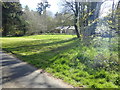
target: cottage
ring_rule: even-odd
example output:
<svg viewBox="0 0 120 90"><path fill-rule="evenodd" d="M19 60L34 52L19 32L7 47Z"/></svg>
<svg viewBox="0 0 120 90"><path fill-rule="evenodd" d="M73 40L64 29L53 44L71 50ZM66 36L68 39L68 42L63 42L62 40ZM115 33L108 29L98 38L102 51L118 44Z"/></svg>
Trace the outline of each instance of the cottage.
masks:
<svg viewBox="0 0 120 90"><path fill-rule="evenodd" d="M74 34L75 34L75 30L74 26L58 26L60 27L56 27L55 30L59 33Z"/></svg>

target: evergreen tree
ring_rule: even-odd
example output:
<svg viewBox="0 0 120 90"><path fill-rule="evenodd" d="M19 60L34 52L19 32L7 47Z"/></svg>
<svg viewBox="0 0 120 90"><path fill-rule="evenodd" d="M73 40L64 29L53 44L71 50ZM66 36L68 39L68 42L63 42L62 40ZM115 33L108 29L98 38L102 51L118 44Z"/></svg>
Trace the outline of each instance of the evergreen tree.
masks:
<svg viewBox="0 0 120 90"><path fill-rule="evenodd" d="M2 35L5 36L12 34L13 35L17 35L21 33L23 31L20 31L21 27L21 22L22 24L21 20L22 22L21 18L22 20L21 15L23 14L21 4L18 2L3 2L2 5L2 24L3 30Z"/></svg>

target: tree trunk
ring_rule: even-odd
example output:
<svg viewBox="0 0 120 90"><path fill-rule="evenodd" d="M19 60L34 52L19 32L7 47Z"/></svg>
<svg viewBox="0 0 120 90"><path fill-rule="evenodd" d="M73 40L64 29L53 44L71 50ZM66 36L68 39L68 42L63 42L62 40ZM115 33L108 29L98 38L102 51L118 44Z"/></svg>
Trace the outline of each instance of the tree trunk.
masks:
<svg viewBox="0 0 120 90"><path fill-rule="evenodd" d="M74 11L75 15L74 20L74 25L77 37L80 38L80 36L77 25L78 18L77 20L78 16L78 4L79 3L75 2L75 13Z"/></svg>
<svg viewBox="0 0 120 90"><path fill-rule="evenodd" d="M77 25L76 24L74 25L77 37L80 38L80 35L79 34Z"/></svg>
<svg viewBox="0 0 120 90"><path fill-rule="evenodd" d="M112 22L114 22L114 4L115 6L114 0L113 0L112 7L112 15L111 13ZM111 45L112 34L113 30L111 29L109 32L109 42ZM111 46L110 49L111 51Z"/></svg>
<svg viewBox="0 0 120 90"><path fill-rule="evenodd" d="M117 22L118 23L117 29L118 28L118 36L120 36L120 15L118 15L118 17L117 18L118 21ZM120 1L118 2L118 5L117 5L117 10L120 10ZM119 13L120 11L118 11L118 14L120 14L120 13Z"/></svg>
<svg viewBox="0 0 120 90"><path fill-rule="evenodd" d="M7 36L7 29L6 25L4 25L3 32L2 31L2 36Z"/></svg>

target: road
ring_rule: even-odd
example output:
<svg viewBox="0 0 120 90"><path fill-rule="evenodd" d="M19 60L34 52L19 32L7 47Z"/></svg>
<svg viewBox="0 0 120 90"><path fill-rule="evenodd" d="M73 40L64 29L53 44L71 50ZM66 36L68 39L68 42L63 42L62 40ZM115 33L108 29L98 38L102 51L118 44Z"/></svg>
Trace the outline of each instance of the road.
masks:
<svg viewBox="0 0 120 90"><path fill-rule="evenodd" d="M38 70L38 69L14 57L14 56L1 51L0 50L0 54L2 57L2 67L1 65L0 69L2 69L2 88L71 88L73 87L65 83L61 80L53 77L49 74L45 72L42 73L42 70Z"/></svg>

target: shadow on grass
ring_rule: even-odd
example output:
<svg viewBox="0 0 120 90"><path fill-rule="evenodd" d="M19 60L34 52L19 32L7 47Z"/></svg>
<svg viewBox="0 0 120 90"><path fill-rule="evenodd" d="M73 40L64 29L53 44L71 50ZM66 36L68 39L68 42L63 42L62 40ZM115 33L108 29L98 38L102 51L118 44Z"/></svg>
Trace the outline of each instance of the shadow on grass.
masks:
<svg viewBox="0 0 120 90"><path fill-rule="evenodd" d="M87 57L85 57L83 53L79 53L76 56L73 57L73 59L71 61L69 61L69 63L66 63L66 60L65 59L69 59L70 60L69 55L67 53L69 53L69 52L71 49L76 49L76 50L73 50L76 51L77 49L80 49L81 51L84 50L82 49L83 48L83 45L81 45L81 43L79 39L76 38L68 39L68 40L61 40L62 41L50 42L50 43L47 43L46 42L42 44L41 43L39 44L38 43L33 45L25 45L25 46L22 45L23 46L15 47L15 48L5 48L5 50L9 51L9 52L11 52L16 55L17 57L20 58L20 59L29 63L37 67L37 68L42 68L42 69L45 69L48 68L52 66L53 67L54 63L56 63L56 60L58 60L58 59L61 60L62 57L64 60L63 61L58 61L60 64L66 64L67 65L68 64L69 67L71 67L71 68L76 68L78 66L78 63L81 63L84 64L85 66L90 66L90 63L89 63L90 59ZM47 50L47 51L37 52L37 51L41 50L44 47L44 48L46 47L47 48L47 45L49 47L49 46L55 45L55 46L59 44L63 44L62 46L58 46L56 47L55 48L54 47ZM29 53L29 52L37 52L37 53L33 53L33 54L32 53L30 55L22 55L22 54L19 54L19 52L18 53L16 53L17 51L20 51L22 53L22 52L25 53L25 52L28 52ZM29 41L29 42L27 41L28 43L31 43L35 41ZM76 59L79 59L79 62L76 61ZM40 42L40 40L37 40L37 42ZM89 71L89 70L85 69L85 71ZM72 63L72 64L69 64L69 63ZM66 43L65 45L64 43ZM64 53L66 53L65 55ZM35 42L36 42L36 39ZM35 50L35 51L34 50ZM15 52L15 53L14 53Z"/></svg>
<svg viewBox="0 0 120 90"><path fill-rule="evenodd" d="M67 51L67 52L71 49L77 46L79 46L80 42L79 44L80 41L78 40L80 39L74 38L71 39L58 41L56 42L46 43L34 45L28 45L12 48L7 48L3 49L9 51L7 52L12 52L12 53L17 55L18 57L19 58L25 61L27 61L27 62L32 64L36 66L37 67L42 68L40 67L44 68L49 67L52 63L53 65L54 61L50 61L51 59L55 57L55 56L63 53ZM48 51L46 51L30 55L22 55L18 53L14 53L14 51L18 51L19 50L21 52L25 52L26 50L31 51L35 49L33 48L37 48L38 50L43 47L48 46L59 44L63 44L64 43L68 43L66 44L65 45L54 48L52 48Z"/></svg>
<svg viewBox="0 0 120 90"><path fill-rule="evenodd" d="M6 50L8 50L12 52L19 58L22 60L27 62L37 67L38 68L40 68L46 70L48 68L52 68L52 66L55 70L56 67L53 65L57 64L59 69L59 65L63 65L65 64L67 65L65 58L69 56L70 55L67 55L71 49L77 49L75 48L80 47L78 48L79 50L81 46L81 51L83 46L80 44L80 40L76 38L73 38L68 40L63 40L54 42L39 44L38 43L33 45L29 45L21 46L13 48L6 48ZM38 50L44 47L55 45L57 45L58 44L63 44L62 46L59 46L55 48L52 48L46 51L34 53L30 55L25 55L19 54L19 51L18 53L14 53L14 52L19 50L21 52L26 52L27 49L30 53L33 49L37 48ZM72 60L74 61L70 61L68 62L74 64L70 66L70 63L68 66L71 68L72 68L76 69L76 68L78 64L79 63L75 61L77 60ZM85 58L83 57L85 56L81 55L77 57L77 54L75 58L82 59L80 58ZM79 61L84 64L86 63L83 61ZM58 58L62 58L65 60L61 61L59 60L63 60ZM77 69L77 74L78 72L79 74L79 69ZM59 63L56 63L57 59ZM65 53L67 54L65 56L64 52ZM34 41L30 41L30 43L32 42ZM64 72L58 71L62 73ZM37 42L40 41L39 39ZM63 69L63 70L64 71L66 69ZM65 42L67 44L64 44ZM63 66L61 67L64 68ZM55 72L57 72L56 70Z"/></svg>
<svg viewBox="0 0 120 90"><path fill-rule="evenodd" d="M32 50L39 50L46 46L45 46L60 45L60 44L63 44L72 41L76 40L77 38L68 39L69 40L53 41L53 42L47 43L47 41L50 41L51 39L48 40L43 40L41 41L41 40L35 40L35 41L20 41L19 44L25 43L26 44L27 43L27 44L33 44L33 45L22 45L22 46L21 45L13 48L3 48L3 50L7 51L7 52L12 52L13 53L14 51L21 51L22 50L24 53L27 49L29 51L31 50L32 51ZM41 42L43 42L42 45ZM34 44L34 43L37 43L37 44ZM54 40L54 39L53 39ZM44 41L44 42L43 41ZM39 43L39 44L38 44Z"/></svg>

